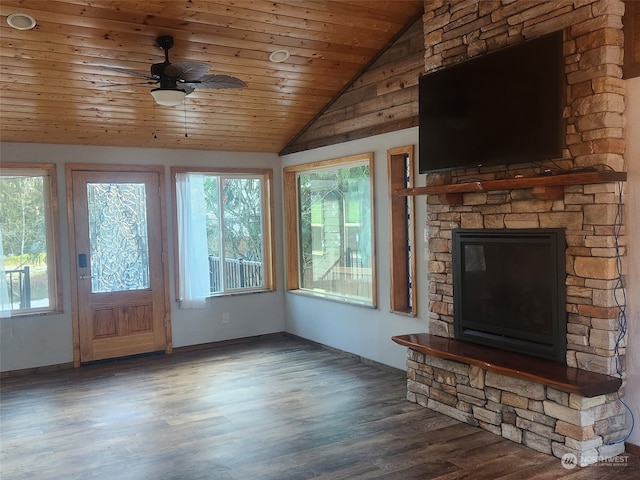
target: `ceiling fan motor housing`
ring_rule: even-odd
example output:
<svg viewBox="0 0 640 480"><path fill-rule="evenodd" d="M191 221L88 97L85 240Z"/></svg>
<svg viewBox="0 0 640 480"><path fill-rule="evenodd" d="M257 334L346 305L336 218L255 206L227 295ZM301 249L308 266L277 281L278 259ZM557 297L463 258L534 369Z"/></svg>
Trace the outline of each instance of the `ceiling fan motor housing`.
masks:
<svg viewBox="0 0 640 480"><path fill-rule="evenodd" d="M158 78L162 77L165 67L169 64L163 63L158 63L151 65L151 75Z"/></svg>
<svg viewBox="0 0 640 480"><path fill-rule="evenodd" d="M158 36L156 41L156 45L164 50L165 56L165 61L162 63L156 63L151 66L151 75L159 79L161 89L173 89L177 88L177 77L171 76L165 74L165 69L171 64L169 60L169 49L173 47L174 43L173 37L169 35Z"/></svg>
<svg viewBox="0 0 640 480"><path fill-rule="evenodd" d="M166 51L171 48L173 47L174 43L173 37L169 35L162 35L164 36L159 36L156 41L156 45Z"/></svg>

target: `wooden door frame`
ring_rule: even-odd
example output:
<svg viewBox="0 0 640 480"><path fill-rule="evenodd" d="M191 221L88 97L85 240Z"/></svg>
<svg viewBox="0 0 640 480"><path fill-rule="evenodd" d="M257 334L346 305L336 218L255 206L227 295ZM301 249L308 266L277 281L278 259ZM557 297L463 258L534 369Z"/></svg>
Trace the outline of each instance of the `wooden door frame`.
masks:
<svg viewBox="0 0 640 480"><path fill-rule="evenodd" d="M102 165L78 163L65 165L65 175L67 195L67 209L70 263L71 295L72 328L73 346L73 364L76 368L81 365L80 354L80 334L78 296L77 255L75 237L75 224L73 204L74 197L72 175L76 171L84 171L100 173L111 172L131 172L154 173L158 174L160 203L161 241L161 250L163 269L164 317L166 321L164 325L166 340L165 353L172 354L172 340L171 315L169 293L169 282L167 242L166 205L165 172L165 166Z"/></svg>

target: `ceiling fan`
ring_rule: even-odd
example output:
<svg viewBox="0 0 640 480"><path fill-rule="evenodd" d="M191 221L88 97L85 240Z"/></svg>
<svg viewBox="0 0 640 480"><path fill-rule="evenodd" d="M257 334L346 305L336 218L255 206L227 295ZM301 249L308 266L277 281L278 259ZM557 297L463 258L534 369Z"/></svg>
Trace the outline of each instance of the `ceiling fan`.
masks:
<svg viewBox="0 0 640 480"><path fill-rule="evenodd" d="M173 106L183 103L185 96L197 89L218 89L243 88L247 86L245 82L235 77L226 75L215 75L207 74L211 67L207 64L199 62L187 61L173 63L169 62L169 50L174 44L173 36L164 35L157 38L156 45L164 50L165 58L164 62L152 64L149 74L116 67L104 67L109 69L130 75L147 79L146 82L110 85L105 86L109 87L123 85L150 85L159 84L158 88L151 90L151 94L158 105Z"/></svg>

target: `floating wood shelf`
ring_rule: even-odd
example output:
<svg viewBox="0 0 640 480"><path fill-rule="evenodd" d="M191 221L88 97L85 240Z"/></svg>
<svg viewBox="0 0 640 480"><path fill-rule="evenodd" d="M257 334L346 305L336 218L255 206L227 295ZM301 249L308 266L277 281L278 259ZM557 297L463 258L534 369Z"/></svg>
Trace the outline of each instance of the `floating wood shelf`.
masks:
<svg viewBox="0 0 640 480"><path fill-rule="evenodd" d="M440 337L424 333L404 335L393 336L392 340L399 344L428 355L478 366L481 368L511 377L528 380L552 387L558 390L587 397L591 397L616 392L623 382L620 378L566 366L558 363L522 354L509 352L493 348L448 338Z"/></svg>
<svg viewBox="0 0 640 480"><path fill-rule="evenodd" d="M535 198L553 200L562 198L564 191L563 186L594 184L627 181L627 172L603 171L589 172L563 173L559 174L480 181L441 185L418 187L396 190L396 194L405 196L428 195L439 195L442 203L458 205L462 203L462 197L463 193L483 192L503 190L533 188Z"/></svg>

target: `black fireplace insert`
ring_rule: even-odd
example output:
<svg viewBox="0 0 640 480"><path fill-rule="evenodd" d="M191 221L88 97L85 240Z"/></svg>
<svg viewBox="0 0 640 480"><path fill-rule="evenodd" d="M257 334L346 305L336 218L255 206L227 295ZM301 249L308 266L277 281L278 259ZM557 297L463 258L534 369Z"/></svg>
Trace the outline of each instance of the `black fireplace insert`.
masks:
<svg viewBox="0 0 640 480"><path fill-rule="evenodd" d="M527 354L566 363L566 335L565 250L565 229L454 229L452 239L454 294L454 329L456 338L493 347Z"/></svg>

